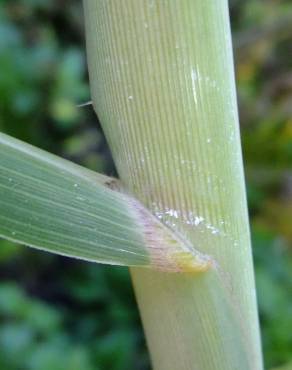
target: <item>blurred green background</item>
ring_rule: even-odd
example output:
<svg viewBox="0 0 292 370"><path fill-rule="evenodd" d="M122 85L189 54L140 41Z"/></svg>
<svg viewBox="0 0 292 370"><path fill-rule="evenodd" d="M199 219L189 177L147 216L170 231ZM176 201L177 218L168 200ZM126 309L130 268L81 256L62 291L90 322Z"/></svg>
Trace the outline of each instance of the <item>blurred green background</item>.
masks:
<svg viewBox="0 0 292 370"><path fill-rule="evenodd" d="M292 369L292 257L292 11L292 1L270 0L230 0L243 145L256 274L265 363L267 369ZM139 318L127 269L106 267L63 258L17 246L0 239L0 370L124 370L129 369L146 370L150 368ZM90 100L86 67L82 4L80 0L0 0L0 130L98 171L114 176L115 172L102 132L91 107L77 108L77 104Z"/></svg>

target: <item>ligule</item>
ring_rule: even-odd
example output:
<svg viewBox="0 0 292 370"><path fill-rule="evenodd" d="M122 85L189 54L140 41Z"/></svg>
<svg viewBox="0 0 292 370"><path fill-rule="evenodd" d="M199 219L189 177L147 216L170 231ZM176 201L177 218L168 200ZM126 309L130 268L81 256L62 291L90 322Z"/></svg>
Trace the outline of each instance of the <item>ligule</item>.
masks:
<svg viewBox="0 0 292 370"><path fill-rule="evenodd" d="M194 273L203 272L209 269L213 264L211 257L201 253L192 247L192 245L176 232L174 232L154 216L139 202L136 199L128 197L128 201L134 213L134 218L139 222L145 242L147 250L149 251L150 259L150 267L165 272L190 273Z"/></svg>

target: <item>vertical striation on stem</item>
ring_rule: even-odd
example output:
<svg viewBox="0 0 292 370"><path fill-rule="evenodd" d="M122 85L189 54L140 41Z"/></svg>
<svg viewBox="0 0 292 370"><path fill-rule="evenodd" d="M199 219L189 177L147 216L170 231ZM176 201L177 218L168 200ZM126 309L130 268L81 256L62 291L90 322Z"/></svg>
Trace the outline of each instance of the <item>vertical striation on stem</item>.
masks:
<svg viewBox="0 0 292 370"><path fill-rule="evenodd" d="M261 370L262 366L255 290L238 120L228 8L227 0L204 1L200 0L84 0L89 71L93 103L109 142L120 177L129 190L154 214L171 229L179 233L201 252L210 255L218 262L219 270L212 270L199 276L171 276L163 273L131 269L134 285L155 370L237 370Z"/></svg>

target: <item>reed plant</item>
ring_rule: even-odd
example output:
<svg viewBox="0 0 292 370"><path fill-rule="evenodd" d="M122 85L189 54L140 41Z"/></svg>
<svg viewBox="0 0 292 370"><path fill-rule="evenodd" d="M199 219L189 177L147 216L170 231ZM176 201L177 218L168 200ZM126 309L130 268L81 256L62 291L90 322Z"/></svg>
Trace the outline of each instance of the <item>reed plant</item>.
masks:
<svg viewBox="0 0 292 370"><path fill-rule="evenodd" d="M238 119L228 7L227 0L84 0L87 52L92 100L112 152L120 180L97 174L4 135L0 136L0 236L23 244L91 261L129 266L154 369L165 370L262 370L262 365L255 289Z"/></svg>

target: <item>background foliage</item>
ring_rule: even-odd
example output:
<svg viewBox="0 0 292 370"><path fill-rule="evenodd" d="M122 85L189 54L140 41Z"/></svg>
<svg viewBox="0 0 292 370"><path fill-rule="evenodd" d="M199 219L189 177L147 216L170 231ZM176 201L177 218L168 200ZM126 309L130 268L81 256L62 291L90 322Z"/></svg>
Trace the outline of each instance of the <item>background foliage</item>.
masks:
<svg viewBox="0 0 292 370"><path fill-rule="evenodd" d="M292 5L290 1L278 0L234 0L230 2L234 43L244 156L246 167L247 184L265 362L268 369L292 369L292 304L291 300L292 242L292 93ZM7 370L102 370L149 369L149 363L137 310L127 269L106 267L62 258L16 246L0 239L0 368ZM101 129L90 107L78 108L77 104L90 100L85 57L85 46L81 0L0 0L0 130L98 171L113 175L115 171Z"/></svg>

